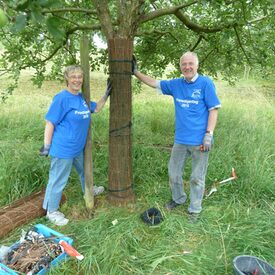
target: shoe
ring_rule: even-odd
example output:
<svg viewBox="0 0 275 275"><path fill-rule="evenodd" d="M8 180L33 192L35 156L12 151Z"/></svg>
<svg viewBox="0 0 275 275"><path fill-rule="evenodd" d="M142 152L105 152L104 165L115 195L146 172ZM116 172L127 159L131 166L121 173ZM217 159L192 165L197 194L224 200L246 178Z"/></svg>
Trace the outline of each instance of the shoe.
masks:
<svg viewBox="0 0 275 275"><path fill-rule="evenodd" d="M55 211L53 212L47 212L47 213L46 217L53 223L58 226L62 226L66 225L69 221L66 217L65 219L65 215L59 211Z"/></svg>
<svg viewBox="0 0 275 275"><path fill-rule="evenodd" d="M104 191L105 190L103 186L95 186L95 184L93 188L94 196L96 196L102 194Z"/></svg>
<svg viewBox="0 0 275 275"><path fill-rule="evenodd" d="M171 200L170 202L166 204L166 208L167 210L171 210L181 205L181 204L176 203L175 201Z"/></svg>
<svg viewBox="0 0 275 275"><path fill-rule="evenodd" d="M66 216L61 212L57 210L55 211L54 211L56 214L57 215L64 217ZM54 212L52 212L52 213L53 213Z"/></svg>
<svg viewBox="0 0 275 275"><path fill-rule="evenodd" d="M198 213L192 213L188 212L188 219L190 223L197 223L199 220L200 214Z"/></svg>

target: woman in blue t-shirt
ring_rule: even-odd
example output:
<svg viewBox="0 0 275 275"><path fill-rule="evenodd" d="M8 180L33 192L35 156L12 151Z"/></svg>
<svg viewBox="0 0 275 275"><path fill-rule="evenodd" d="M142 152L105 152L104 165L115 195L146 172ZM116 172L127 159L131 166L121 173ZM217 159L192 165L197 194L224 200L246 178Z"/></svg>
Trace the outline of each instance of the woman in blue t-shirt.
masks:
<svg viewBox="0 0 275 275"><path fill-rule="evenodd" d="M67 224L69 220L58 210L63 190L66 185L73 165L79 175L83 193L85 190L84 167L84 160L83 153L86 142L89 127L91 118L91 113L97 113L103 108L111 91L111 84L109 81L104 95L97 103L91 101L89 107L87 104L81 92L80 93L83 82L83 69L79 66L73 65L66 68L64 72L64 78L68 87L55 95L47 113L45 117L46 123L44 137L44 144L40 151L40 155L45 156L51 155L51 162L48 185L47 186L43 204L43 208L47 211L47 217L50 221L59 226ZM104 190L104 186L94 186L94 195L100 195Z"/></svg>

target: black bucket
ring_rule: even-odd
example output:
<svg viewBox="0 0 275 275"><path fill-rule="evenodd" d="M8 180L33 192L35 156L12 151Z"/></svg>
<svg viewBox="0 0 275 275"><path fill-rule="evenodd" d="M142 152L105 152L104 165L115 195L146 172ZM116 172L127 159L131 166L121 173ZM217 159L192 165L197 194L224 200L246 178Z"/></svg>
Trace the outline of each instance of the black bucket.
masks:
<svg viewBox="0 0 275 275"><path fill-rule="evenodd" d="M275 269L271 265L264 261L254 256L242 255L243 256L238 256L234 258L233 263L234 271L234 275L275 275Z"/></svg>

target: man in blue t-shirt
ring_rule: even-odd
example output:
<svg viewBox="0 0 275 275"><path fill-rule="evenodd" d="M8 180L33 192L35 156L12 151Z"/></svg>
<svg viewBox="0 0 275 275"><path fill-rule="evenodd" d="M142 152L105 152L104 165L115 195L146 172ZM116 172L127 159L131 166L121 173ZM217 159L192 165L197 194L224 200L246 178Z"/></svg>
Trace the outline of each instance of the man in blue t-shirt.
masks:
<svg viewBox="0 0 275 275"><path fill-rule="evenodd" d="M221 106L220 102L217 96L214 84L210 79L197 73L199 62L197 55L193 52L185 52L180 59L180 68L184 78L180 78L169 80L163 80L159 81L138 71L136 60L133 60L133 74L142 82L151 87L158 89L162 94L172 96L174 101L175 111L175 139L168 167L170 185L172 193L172 199L165 207L170 210L186 202L187 196L184 190L183 179L182 181L185 162L188 157L192 157L192 171L190 179L190 203L188 210L191 219L195 220L202 209L202 203L205 187L205 180L208 163L208 156L213 143L213 133L217 122L218 110Z"/></svg>

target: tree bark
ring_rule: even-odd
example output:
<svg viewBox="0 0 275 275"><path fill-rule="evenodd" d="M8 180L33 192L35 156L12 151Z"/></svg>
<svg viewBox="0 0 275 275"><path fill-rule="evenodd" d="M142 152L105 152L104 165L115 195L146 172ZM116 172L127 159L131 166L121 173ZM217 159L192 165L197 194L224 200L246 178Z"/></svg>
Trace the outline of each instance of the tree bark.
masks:
<svg viewBox="0 0 275 275"><path fill-rule="evenodd" d="M133 51L133 41L129 39L119 38L112 39L108 39L109 59L109 65L110 75L113 86L110 103L109 136L109 188L108 201L115 205L124 205L135 200L135 196L133 190L132 159L132 142L131 138L132 114L132 100L131 77L131 63Z"/></svg>
<svg viewBox="0 0 275 275"><path fill-rule="evenodd" d="M84 159L85 181L85 191L84 198L87 209L93 209L94 205L93 182L92 149L92 142L91 127L91 123L90 125L87 137L84 154ZM82 91L88 106L90 109L90 76L89 71L90 73L89 62L89 40L86 34L83 34L80 45L80 50L81 64L84 71L84 75Z"/></svg>

